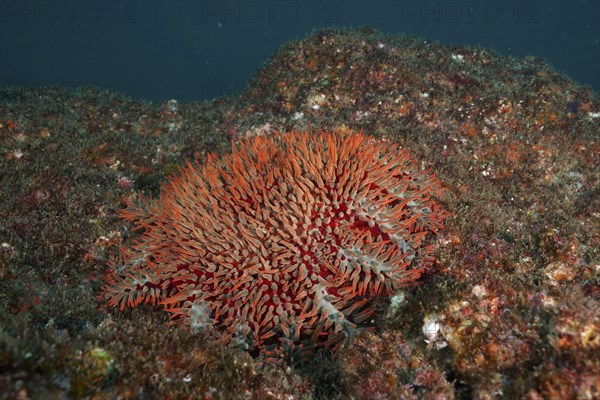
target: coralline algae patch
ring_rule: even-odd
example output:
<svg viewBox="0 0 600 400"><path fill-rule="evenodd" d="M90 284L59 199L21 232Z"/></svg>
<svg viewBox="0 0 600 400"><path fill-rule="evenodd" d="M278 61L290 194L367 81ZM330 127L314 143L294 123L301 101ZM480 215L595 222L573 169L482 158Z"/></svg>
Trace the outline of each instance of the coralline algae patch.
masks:
<svg viewBox="0 0 600 400"><path fill-rule="evenodd" d="M213 154L204 165L189 165L163 189L159 199L144 199L124 210L121 216L144 231L139 239L116 260L103 294L109 305L122 308L142 303L161 304L173 317L195 329L214 327L225 342L245 349L256 348L268 354L288 354L294 350L311 351L318 347L335 348L362 327L373 313L370 303L376 296L389 295L399 288L416 280L432 261L430 247L423 244L429 233L438 233L446 214L431 197L441 191L438 179L417 166L406 151L391 143L380 142L358 132L317 133L305 132L270 135L242 141L232 154L219 159Z"/></svg>

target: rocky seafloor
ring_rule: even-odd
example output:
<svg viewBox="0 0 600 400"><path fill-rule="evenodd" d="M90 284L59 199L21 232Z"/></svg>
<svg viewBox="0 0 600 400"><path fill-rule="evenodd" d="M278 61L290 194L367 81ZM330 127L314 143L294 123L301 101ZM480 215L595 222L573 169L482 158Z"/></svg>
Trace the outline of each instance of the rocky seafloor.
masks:
<svg viewBox="0 0 600 400"><path fill-rule="evenodd" d="M353 399L600 399L600 102L598 94L562 75L538 58L510 58L482 48L448 47L411 37L383 35L368 29L319 31L282 47L260 70L241 94L203 103L145 102L91 88L10 88L0 91L0 399L56 398ZM137 235L117 215L127 199L138 191L157 194L161 183L187 161L204 159L209 152L225 153L239 138L307 128L363 130L367 134L398 143L438 176L447 193L440 201L451 214L440 234L433 238L435 264L417 284L396 294L391 302L383 301L374 323L376 330L359 334L334 355L319 351L310 361L291 364L215 345L204 337L168 323L168 317L159 307L143 306L122 311L106 308L97 298L111 256Z"/></svg>

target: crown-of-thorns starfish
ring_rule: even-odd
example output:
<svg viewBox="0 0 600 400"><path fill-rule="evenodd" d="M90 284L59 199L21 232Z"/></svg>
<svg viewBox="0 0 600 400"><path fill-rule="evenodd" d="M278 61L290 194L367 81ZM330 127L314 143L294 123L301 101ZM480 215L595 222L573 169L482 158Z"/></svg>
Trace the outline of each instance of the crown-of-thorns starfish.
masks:
<svg viewBox="0 0 600 400"><path fill-rule="evenodd" d="M376 140L360 133L293 132L242 140L232 153L221 158L211 154L203 165L189 164L162 189L160 198L140 200L121 212L122 217L143 231L141 238L115 260L102 295L110 306L133 307L143 302L163 305L177 319L194 329L209 328L217 332L227 343L260 350L269 354L280 354L295 350L311 351L317 347L337 347L341 340L353 334L372 315L371 300L380 295L389 295L396 289L417 279L431 262L430 247L421 244L429 232L438 233L446 214L430 196L442 190L436 177L420 169L401 146Z"/></svg>

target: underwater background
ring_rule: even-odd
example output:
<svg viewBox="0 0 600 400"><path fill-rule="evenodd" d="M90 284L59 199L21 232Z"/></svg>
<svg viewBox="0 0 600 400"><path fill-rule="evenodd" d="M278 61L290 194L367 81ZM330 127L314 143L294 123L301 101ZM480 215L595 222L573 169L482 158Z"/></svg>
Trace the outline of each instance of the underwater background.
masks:
<svg viewBox="0 0 600 400"><path fill-rule="evenodd" d="M36 1L7 0L0 3L0 86L73 86L92 85L121 92L140 99L159 100L198 101L240 92L268 57L286 42L300 38L315 28L368 26L387 34L408 34L447 45L459 44L491 48L504 55L521 56L532 55L545 59L557 69L579 82L600 91L600 2L593 0L492 1L159 1Z"/></svg>
<svg viewBox="0 0 600 400"><path fill-rule="evenodd" d="M600 399L600 62L599 1L125 1L4 1L0 2L0 399ZM339 268L308 245L326 237L332 248L340 244L340 225L359 231ZM207 304L181 307L180 293L204 293L194 286L198 279L226 289ZM235 258L247 253L260 258L265 269L240 283ZM266 198L253 205L287 223L257 225L243 192ZM285 319L273 294L293 304L307 322L301 328ZM243 313L237 315L230 296L245 308L251 291L254 317L270 324L267 336ZM282 291L270 283L275 264L293 275ZM419 262L426 268L408 271L394 244ZM285 357L292 344L302 344L305 358ZM289 249L286 258L261 248L267 231L270 249ZM318 214L308 216L304 205L319 197ZM377 259L384 240L394 258ZM286 286L292 279L302 289L290 297ZM394 292L379 291L385 278L404 285L388 285ZM217 322L216 308L233 318ZM154 304L168 295L176 298L171 304ZM290 261L300 258L306 261L297 269ZM337 276L335 291L325 280ZM308 241L295 249L296 236ZM197 270L210 255L212 265ZM354 199L364 208L353 214ZM364 182L346 191L347 182ZM331 275L317 268L329 264Z"/></svg>

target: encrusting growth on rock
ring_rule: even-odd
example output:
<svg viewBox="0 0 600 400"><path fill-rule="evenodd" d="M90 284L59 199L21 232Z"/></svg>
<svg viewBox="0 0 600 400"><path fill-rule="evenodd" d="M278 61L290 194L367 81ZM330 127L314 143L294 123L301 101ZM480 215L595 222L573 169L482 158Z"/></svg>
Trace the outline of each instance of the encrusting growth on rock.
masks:
<svg viewBox="0 0 600 400"><path fill-rule="evenodd" d="M221 157L210 155L204 165L189 164L162 189L160 199L148 198L132 204L120 214L143 231L139 239L115 260L102 294L110 306L133 307L141 303L160 304L177 319L193 329L210 328L227 343L247 349L257 349L269 355L285 355L295 351L308 352L320 347L336 349L340 342L367 324L372 312L370 301L380 295L389 295L398 288L415 281L432 261L430 246L421 245L427 234L439 232L446 214L430 196L442 191L438 179L419 168L406 151L396 144L379 141L361 133L341 132L330 133L292 132L243 140L231 154Z"/></svg>

